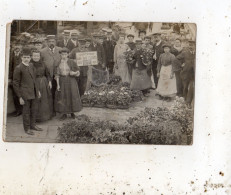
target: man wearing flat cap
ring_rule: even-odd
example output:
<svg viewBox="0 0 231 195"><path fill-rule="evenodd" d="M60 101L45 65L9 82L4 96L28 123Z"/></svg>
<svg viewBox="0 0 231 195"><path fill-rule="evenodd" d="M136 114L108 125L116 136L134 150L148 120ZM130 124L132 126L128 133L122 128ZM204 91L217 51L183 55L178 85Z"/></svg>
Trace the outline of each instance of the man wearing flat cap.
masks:
<svg viewBox="0 0 231 195"><path fill-rule="evenodd" d="M165 43L161 38L161 34L159 33L155 33L153 34L154 40L153 48L154 52L153 60L152 69L153 75L156 88L157 88L158 83L157 70L157 66L159 59L160 56L163 52L164 54L163 46Z"/></svg>
<svg viewBox="0 0 231 195"><path fill-rule="evenodd" d="M83 95L86 89L87 81L88 66L80 66L80 75L77 79L79 89L80 97ZM82 52L86 52L88 51L85 46L86 45L86 41L84 37L78 39L78 47L73 49L69 55L69 58L75 60L76 60L76 54Z"/></svg>
<svg viewBox="0 0 231 195"><path fill-rule="evenodd" d="M68 51L71 51L78 46L78 33L76 32L72 32L71 34L71 38L69 39L66 47L70 50Z"/></svg>
<svg viewBox="0 0 231 195"><path fill-rule="evenodd" d="M106 65L109 71L109 73L112 73L114 68L114 50L116 43L112 38L112 30L110 29L107 30L106 38L103 43L103 47L105 52L105 55Z"/></svg>
<svg viewBox="0 0 231 195"><path fill-rule="evenodd" d="M59 51L60 53L61 48L56 46L56 36L54 35L48 35L47 38L47 47L43 48L41 51L41 59L43 63L44 63L47 68L52 79L52 90L51 88L53 98L54 100L56 88L57 84L55 79L54 78L54 70L55 68L58 64L61 59L60 55Z"/></svg>
<svg viewBox="0 0 231 195"><path fill-rule="evenodd" d="M181 53L177 56L176 55L176 59L174 63L177 63L181 65L182 66L182 70L180 74L182 80L183 88L183 96L185 99L188 106L189 107L191 107L192 100L193 100L194 93L194 89L195 71L195 41L188 41L189 46L188 48L184 48Z"/></svg>
<svg viewBox="0 0 231 195"><path fill-rule="evenodd" d="M89 47L89 51L97 51L98 65L95 65L94 68L101 70L105 70L106 66L106 59L105 52L103 46L99 43L99 39L100 35L96 34L93 34L92 37L92 42L90 46Z"/></svg>
<svg viewBox="0 0 231 195"><path fill-rule="evenodd" d="M57 41L57 46L63 48L63 47L67 47L68 42L70 37L70 31L66 30L64 30L62 34L63 34L63 38L64 39Z"/></svg>

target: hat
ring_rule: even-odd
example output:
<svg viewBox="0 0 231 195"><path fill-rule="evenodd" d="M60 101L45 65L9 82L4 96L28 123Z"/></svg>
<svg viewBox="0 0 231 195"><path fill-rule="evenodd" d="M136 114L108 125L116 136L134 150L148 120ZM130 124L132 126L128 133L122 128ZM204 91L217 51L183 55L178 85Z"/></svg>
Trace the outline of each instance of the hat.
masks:
<svg viewBox="0 0 231 195"><path fill-rule="evenodd" d="M151 40L151 37L149 36L145 36L144 39L147 39Z"/></svg>
<svg viewBox="0 0 231 195"><path fill-rule="evenodd" d="M47 35L46 40L55 39L56 41L56 36L54 35Z"/></svg>
<svg viewBox="0 0 231 195"><path fill-rule="evenodd" d="M171 45L167 43L163 44L162 48L169 47L167 48L171 48Z"/></svg>
<svg viewBox="0 0 231 195"><path fill-rule="evenodd" d="M102 35L95 33L90 34L93 36L91 37L95 37L95 38L100 36Z"/></svg>
<svg viewBox="0 0 231 195"><path fill-rule="evenodd" d="M80 44L85 44L86 43L86 39L84 38L79 38L78 41Z"/></svg>
<svg viewBox="0 0 231 195"><path fill-rule="evenodd" d="M70 31L66 30L65 30L61 33L64 35L70 35Z"/></svg>
<svg viewBox="0 0 231 195"><path fill-rule="evenodd" d="M146 35L146 31L145 30L141 30L140 29L139 34L141 33L145 33Z"/></svg>
<svg viewBox="0 0 231 195"><path fill-rule="evenodd" d="M107 29L107 33L112 33L112 29Z"/></svg>
<svg viewBox="0 0 231 195"><path fill-rule="evenodd" d="M193 44L197 43L196 42L192 40L188 40L188 43Z"/></svg>
<svg viewBox="0 0 231 195"><path fill-rule="evenodd" d="M32 42L33 44L40 43L42 44L42 40L37 38L35 38Z"/></svg>
<svg viewBox="0 0 231 195"><path fill-rule="evenodd" d="M134 35L130 34L128 34L127 37L133 37L134 39Z"/></svg>
<svg viewBox="0 0 231 195"><path fill-rule="evenodd" d="M156 36L154 35L160 36L161 34L162 33L157 32L152 35Z"/></svg>
<svg viewBox="0 0 231 195"><path fill-rule="evenodd" d="M126 36L125 33L119 33L119 37L125 37Z"/></svg>
<svg viewBox="0 0 231 195"><path fill-rule="evenodd" d="M22 52L21 50L22 55L30 56L31 54L31 49L29 47L26 47L22 48Z"/></svg>
<svg viewBox="0 0 231 195"><path fill-rule="evenodd" d="M142 39L139 38L134 42L138 43L142 43Z"/></svg>
<svg viewBox="0 0 231 195"><path fill-rule="evenodd" d="M93 40L89 37L87 37L85 38L86 42L91 42Z"/></svg>
<svg viewBox="0 0 231 195"><path fill-rule="evenodd" d="M62 53L69 53L69 49L65 47L64 47L59 51L60 55Z"/></svg>
<svg viewBox="0 0 231 195"><path fill-rule="evenodd" d="M107 32L109 31L105 28L102 28L102 31Z"/></svg>

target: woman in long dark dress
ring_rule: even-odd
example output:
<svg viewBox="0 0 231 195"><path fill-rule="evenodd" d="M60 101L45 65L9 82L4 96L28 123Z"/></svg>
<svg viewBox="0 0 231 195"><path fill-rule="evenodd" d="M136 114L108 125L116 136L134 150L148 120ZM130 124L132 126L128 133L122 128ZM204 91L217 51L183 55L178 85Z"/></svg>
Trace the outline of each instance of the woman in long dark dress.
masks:
<svg viewBox="0 0 231 195"><path fill-rule="evenodd" d="M52 118L53 108L53 103L51 91L52 86L51 83L51 78L47 69L40 59L41 58L40 53L38 50L32 50L32 59L31 61L36 69L36 83L41 94L41 98L38 101L36 113L36 121L39 122L45 121L50 119Z"/></svg>
<svg viewBox="0 0 231 195"><path fill-rule="evenodd" d="M61 56L61 60L58 66L56 67L55 74L57 82L56 103L55 110L63 115L62 116L59 120L63 120L67 118L67 114L71 114L71 116L74 120L75 114L73 113L81 111L82 107L82 106L79 93L78 85L76 79L80 74L79 68L74 60L69 59L68 57L69 51L67 48L63 48L60 52Z"/></svg>

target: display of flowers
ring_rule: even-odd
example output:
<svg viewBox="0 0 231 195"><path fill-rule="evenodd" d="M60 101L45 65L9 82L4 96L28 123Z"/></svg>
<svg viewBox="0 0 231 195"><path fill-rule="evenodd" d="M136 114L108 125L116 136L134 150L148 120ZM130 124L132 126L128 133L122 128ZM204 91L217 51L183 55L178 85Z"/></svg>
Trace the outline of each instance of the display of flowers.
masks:
<svg viewBox="0 0 231 195"><path fill-rule="evenodd" d="M135 50L132 50L131 49L127 50L124 54L126 59L127 64L132 65L134 64L135 60L134 56L135 54Z"/></svg>
<svg viewBox="0 0 231 195"><path fill-rule="evenodd" d="M152 49L142 48L141 51L141 55L142 61L144 65L148 66L152 64L154 51Z"/></svg>
<svg viewBox="0 0 231 195"><path fill-rule="evenodd" d="M116 108L123 109L128 108L132 101L141 101L143 97L143 95L141 91L135 90L131 90L130 88L130 84L125 82L123 83L121 82L121 78L117 76L111 76L110 79L110 84L99 86L92 86L89 90L85 92L81 99L83 106L90 106L101 107Z"/></svg>

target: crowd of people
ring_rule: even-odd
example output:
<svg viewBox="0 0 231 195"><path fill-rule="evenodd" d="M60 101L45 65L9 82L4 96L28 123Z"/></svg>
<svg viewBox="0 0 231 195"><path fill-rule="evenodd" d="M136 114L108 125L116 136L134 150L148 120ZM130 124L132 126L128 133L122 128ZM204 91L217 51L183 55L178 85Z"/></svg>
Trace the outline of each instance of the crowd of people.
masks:
<svg viewBox="0 0 231 195"><path fill-rule="evenodd" d="M117 40L113 38L111 29L107 29L104 35L96 33L91 34L91 36L82 36L77 33L64 30L62 39L58 41L55 35L47 35L46 41L36 39L32 42L33 46L29 45L14 44L10 55L9 72L9 85L13 90L13 97L16 110L14 116L23 115L23 123L25 132L30 135L34 134L33 130L38 131L43 131L35 123L48 120L58 113L61 113L60 121L66 119L68 115L75 119L75 112L79 112L82 108L81 101L81 97L84 93L87 87L90 66L78 66L76 56L78 52L97 51L98 64L93 66L96 69L120 76L123 82L129 83L131 89L141 90L145 96L149 96L150 90L156 90L156 94L160 99L168 101L177 95L183 97L190 108L194 94L195 51L195 41L186 40L187 46L183 48L181 39L176 39L173 45L161 39L161 33L155 33L147 36L146 31L142 30L139 33L139 37L134 40L135 36L131 34L120 33ZM125 41L127 37L128 42Z"/></svg>

